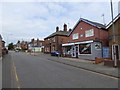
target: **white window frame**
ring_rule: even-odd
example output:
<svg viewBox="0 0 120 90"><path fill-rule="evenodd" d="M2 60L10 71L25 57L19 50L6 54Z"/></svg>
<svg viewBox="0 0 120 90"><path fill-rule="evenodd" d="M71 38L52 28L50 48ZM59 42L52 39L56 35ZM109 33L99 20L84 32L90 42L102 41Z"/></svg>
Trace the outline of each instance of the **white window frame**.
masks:
<svg viewBox="0 0 120 90"><path fill-rule="evenodd" d="M90 29L90 30L85 31L85 37L89 37L94 36L94 29Z"/></svg>
<svg viewBox="0 0 120 90"><path fill-rule="evenodd" d="M76 33L72 35L72 39L75 40L79 38L79 37L78 33Z"/></svg>

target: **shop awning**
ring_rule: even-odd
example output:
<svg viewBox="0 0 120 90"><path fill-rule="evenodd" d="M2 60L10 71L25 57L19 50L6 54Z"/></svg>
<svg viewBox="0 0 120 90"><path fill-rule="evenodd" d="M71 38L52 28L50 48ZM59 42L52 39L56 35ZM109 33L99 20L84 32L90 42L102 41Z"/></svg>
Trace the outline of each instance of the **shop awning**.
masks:
<svg viewBox="0 0 120 90"><path fill-rule="evenodd" d="M62 44L62 46L70 46L74 45L79 44L92 43L93 41L94 40L90 40L88 41L78 42L74 43L70 43Z"/></svg>
<svg viewBox="0 0 120 90"><path fill-rule="evenodd" d="M71 46L76 44L74 43L65 43L67 44L62 44L62 46Z"/></svg>

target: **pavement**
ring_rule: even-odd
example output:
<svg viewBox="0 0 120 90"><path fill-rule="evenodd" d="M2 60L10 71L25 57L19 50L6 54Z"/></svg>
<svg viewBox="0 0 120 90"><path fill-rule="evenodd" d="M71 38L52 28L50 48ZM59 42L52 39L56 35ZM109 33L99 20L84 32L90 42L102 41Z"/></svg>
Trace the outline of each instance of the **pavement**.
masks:
<svg viewBox="0 0 120 90"><path fill-rule="evenodd" d="M42 55L46 58L49 57L48 60L52 60L52 61L64 64L79 68L90 71L97 73L99 73L105 75L112 76L113 77L120 78L119 72L118 71L119 69L114 67L104 66L104 63L96 64L95 65L94 61L80 59L76 58L72 58L60 57L51 56L48 54L38 53L33 54L32 52L32 55L37 56L41 56L41 54L44 54Z"/></svg>

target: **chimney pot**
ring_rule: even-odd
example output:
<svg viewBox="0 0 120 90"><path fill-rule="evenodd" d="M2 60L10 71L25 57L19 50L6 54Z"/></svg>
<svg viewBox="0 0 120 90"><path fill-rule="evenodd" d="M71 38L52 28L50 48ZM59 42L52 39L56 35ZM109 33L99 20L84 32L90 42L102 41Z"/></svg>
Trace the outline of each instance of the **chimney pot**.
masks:
<svg viewBox="0 0 120 90"><path fill-rule="evenodd" d="M57 33L59 31L59 27L57 25L56 30Z"/></svg>
<svg viewBox="0 0 120 90"><path fill-rule="evenodd" d="M63 25L64 31L67 31L67 25L65 24Z"/></svg>

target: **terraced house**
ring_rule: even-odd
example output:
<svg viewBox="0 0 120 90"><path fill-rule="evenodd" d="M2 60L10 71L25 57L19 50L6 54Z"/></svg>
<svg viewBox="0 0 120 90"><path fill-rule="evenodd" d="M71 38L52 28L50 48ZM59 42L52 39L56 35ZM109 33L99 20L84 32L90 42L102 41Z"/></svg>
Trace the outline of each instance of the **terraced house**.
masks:
<svg viewBox="0 0 120 90"><path fill-rule="evenodd" d="M75 57L83 59L95 60L96 57L102 57L103 53L102 52L102 47L108 47L108 31L105 26L99 23L91 21L86 19L80 18L80 19L76 24L72 30L69 34L69 38L68 43L66 43L62 44L64 55L64 56Z"/></svg>
<svg viewBox="0 0 120 90"><path fill-rule="evenodd" d="M45 42L44 47L44 52L47 53L51 53L53 51L60 51L58 52L62 53L62 45L63 43L67 43L68 39L69 29L68 31L67 26L65 23L63 26L63 30L59 30L59 27L56 27L56 32L52 33L52 34L45 38L44 39Z"/></svg>

